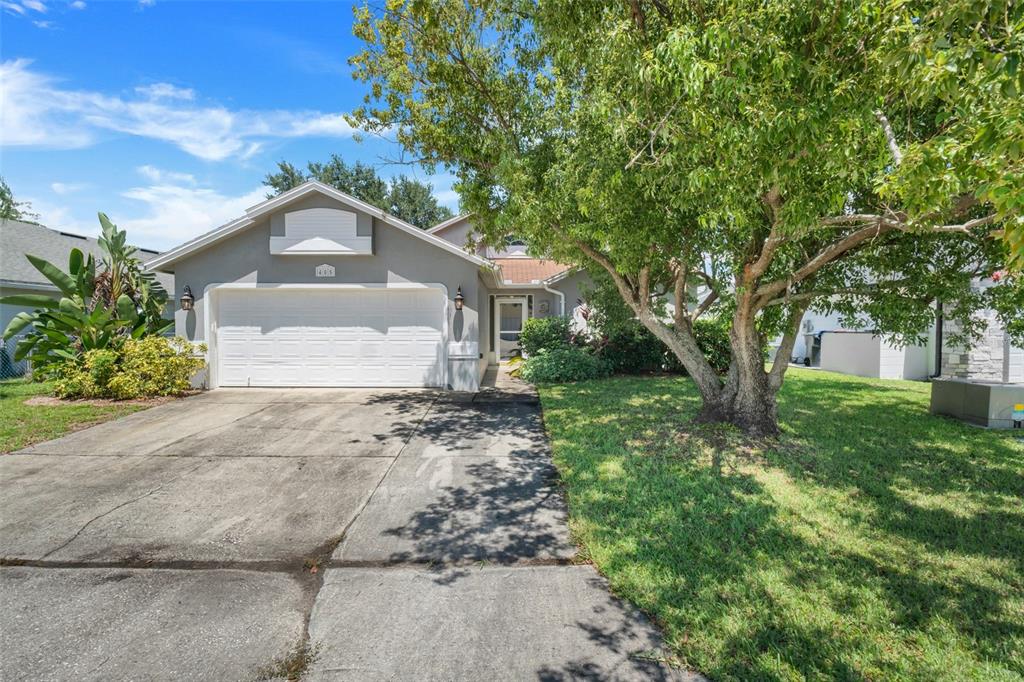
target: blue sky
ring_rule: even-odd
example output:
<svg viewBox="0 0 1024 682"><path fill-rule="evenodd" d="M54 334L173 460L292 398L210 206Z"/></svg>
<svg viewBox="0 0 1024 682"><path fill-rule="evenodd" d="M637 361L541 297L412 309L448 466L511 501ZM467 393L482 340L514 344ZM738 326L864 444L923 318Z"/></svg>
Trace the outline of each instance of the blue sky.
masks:
<svg viewBox="0 0 1024 682"><path fill-rule="evenodd" d="M0 170L20 200L29 200L43 223L54 228L90 234L97 233L96 211L106 211L140 246L165 249L228 221L265 196L261 180L283 158L299 165L338 153L348 161L371 162L385 178L404 173L432 183L441 203L458 208L450 177L442 171L432 177L416 167L388 162L402 158L400 148L382 139L354 134L341 116L361 103L364 85L352 79L346 61L361 45L351 34L352 8L348 2L226 2L50 0L0 0Z"/></svg>

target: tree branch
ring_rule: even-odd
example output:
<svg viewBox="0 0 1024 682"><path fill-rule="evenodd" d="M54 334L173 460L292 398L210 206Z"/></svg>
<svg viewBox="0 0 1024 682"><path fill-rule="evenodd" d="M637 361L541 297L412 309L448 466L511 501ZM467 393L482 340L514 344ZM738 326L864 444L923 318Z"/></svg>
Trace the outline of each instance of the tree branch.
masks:
<svg viewBox="0 0 1024 682"><path fill-rule="evenodd" d="M772 389L777 391L782 385L785 372L788 367L799 329L799 325L808 305L806 302L797 303L791 308L786 322L785 331L769 372L768 381Z"/></svg>
<svg viewBox="0 0 1024 682"><path fill-rule="evenodd" d="M903 155L900 149L891 125L888 119L881 110L875 110L874 115L881 125L891 154L893 158L894 164L897 167L901 165L903 159Z"/></svg>
<svg viewBox="0 0 1024 682"><path fill-rule="evenodd" d="M690 316L691 321L695 321L713 305L718 300L719 296L717 291L711 290L707 297L701 302Z"/></svg>
<svg viewBox="0 0 1024 682"><path fill-rule="evenodd" d="M889 232L894 229L891 225L880 221L876 224L863 227L824 248L803 266L798 269L785 279L780 279L760 287L755 292L760 304L780 294L793 284L798 283L815 273L827 264L847 252L859 246L868 240Z"/></svg>
<svg viewBox="0 0 1024 682"><path fill-rule="evenodd" d="M673 104L651 132L648 142L642 146L634 155L623 169L628 170L643 156L645 150L650 147L652 156L654 156L654 143L658 135L667 122L669 118L683 98L681 95Z"/></svg>
<svg viewBox="0 0 1024 682"><path fill-rule="evenodd" d="M650 306L650 266L643 266L639 272L638 285L638 301L643 311L649 310Z"/></svg>

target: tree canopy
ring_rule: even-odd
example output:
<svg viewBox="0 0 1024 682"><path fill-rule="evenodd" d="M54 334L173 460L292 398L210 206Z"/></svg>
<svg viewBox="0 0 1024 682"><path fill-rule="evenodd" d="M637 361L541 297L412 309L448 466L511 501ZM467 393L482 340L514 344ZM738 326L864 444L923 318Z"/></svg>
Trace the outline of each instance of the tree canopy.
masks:
<svg viewBox="0 0 1024 682"><path fill-rule="evenodd" d="M1024 305L1020 276L1001 277L998 287L979 289L976 281L1019 261L1024 201L1021 47L1022 8L1011 2L853 0L826 5L782 0L691 1L643 0L609 3L438 0L358 9L356 31L366 48L352 60L356 75L371 85L366 104L352 116L364 129L390 132L420 159L448 166L457 174L463 207L477 214L478 228L491 241L513 232L526 240L533 252L606 271L637 318L674 351L702 391L705 418L729 420L755 433L775 432L775 394L782 383L801 317L808 308L841 311L902 342L919 341L934 319L934 300L944 301L966 340L981 333L974 311L991 305L1010 323ZM732 317L732 365L724 378L715 373L694 342L692 323L710 310ZM764 337L784 333L777 361L766 371L760 349ZM675 297L675 319L665 322L652 303L666 293ZM701 301L688 299L698 281L710 292Z"/></svg>
<svg viewBox="0 0 1024 682"><path fill-rule="evenodd" d="M12 190L4 178L0 175L0 219L5 220L13 220L33 223L39 218L38 214L32 212L30 203L16 200Z"/></svg>
<svg viewBox="0 0 1024 682"><path fill-rule="evenodd" d="M306 172L285 161L278 162L278 172L268 174L263 183L273 189L268 198L293 188L312 178L338 189L375 206L422 229L427 229L453 215L450 209L438 203L433 194L432 185L401 175L389 182L379 176L374 168L358 161L348 165L338 154L333 154L328 162L308 162Z"/></svg>

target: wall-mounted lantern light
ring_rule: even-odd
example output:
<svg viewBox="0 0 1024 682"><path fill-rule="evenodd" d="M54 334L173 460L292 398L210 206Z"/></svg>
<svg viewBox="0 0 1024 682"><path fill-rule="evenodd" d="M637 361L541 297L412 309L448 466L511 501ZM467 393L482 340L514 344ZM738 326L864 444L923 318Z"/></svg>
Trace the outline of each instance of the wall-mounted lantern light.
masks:
<svg viewBox="0 0 1024 682"><path fill-rule="evenodd" d="M195 300L189 285L185 285L180 301L181 310L190 311L193 309L194 301Z"/></svg>
<svg viewBox="0 0 1024 682"><path fill-rule="evenodd" d="M455 310L459 311L463 309L464 297L462 293L461 286L459 286L455 295L454 300Z"/></svg>

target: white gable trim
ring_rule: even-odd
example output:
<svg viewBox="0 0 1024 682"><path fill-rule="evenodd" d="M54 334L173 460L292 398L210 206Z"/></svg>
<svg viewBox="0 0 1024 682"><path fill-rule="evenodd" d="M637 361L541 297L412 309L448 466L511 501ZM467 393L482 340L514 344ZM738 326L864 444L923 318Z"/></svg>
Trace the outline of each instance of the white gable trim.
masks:
<svg viewBox="0 0 1024 682"><path fill-rule="evenodd" d="M228 237L255 224L256 219L279 208L284 205L312 193L320 193L381 220L385 223L435 246L467 260L479 266L491 267L491 262L463 250L448 241L435 236L358 199L317 181L312 180L248 209L245 216L224 225L166 252L147 262L147 268L151 270L160 270L212 244Z"/></svg>

